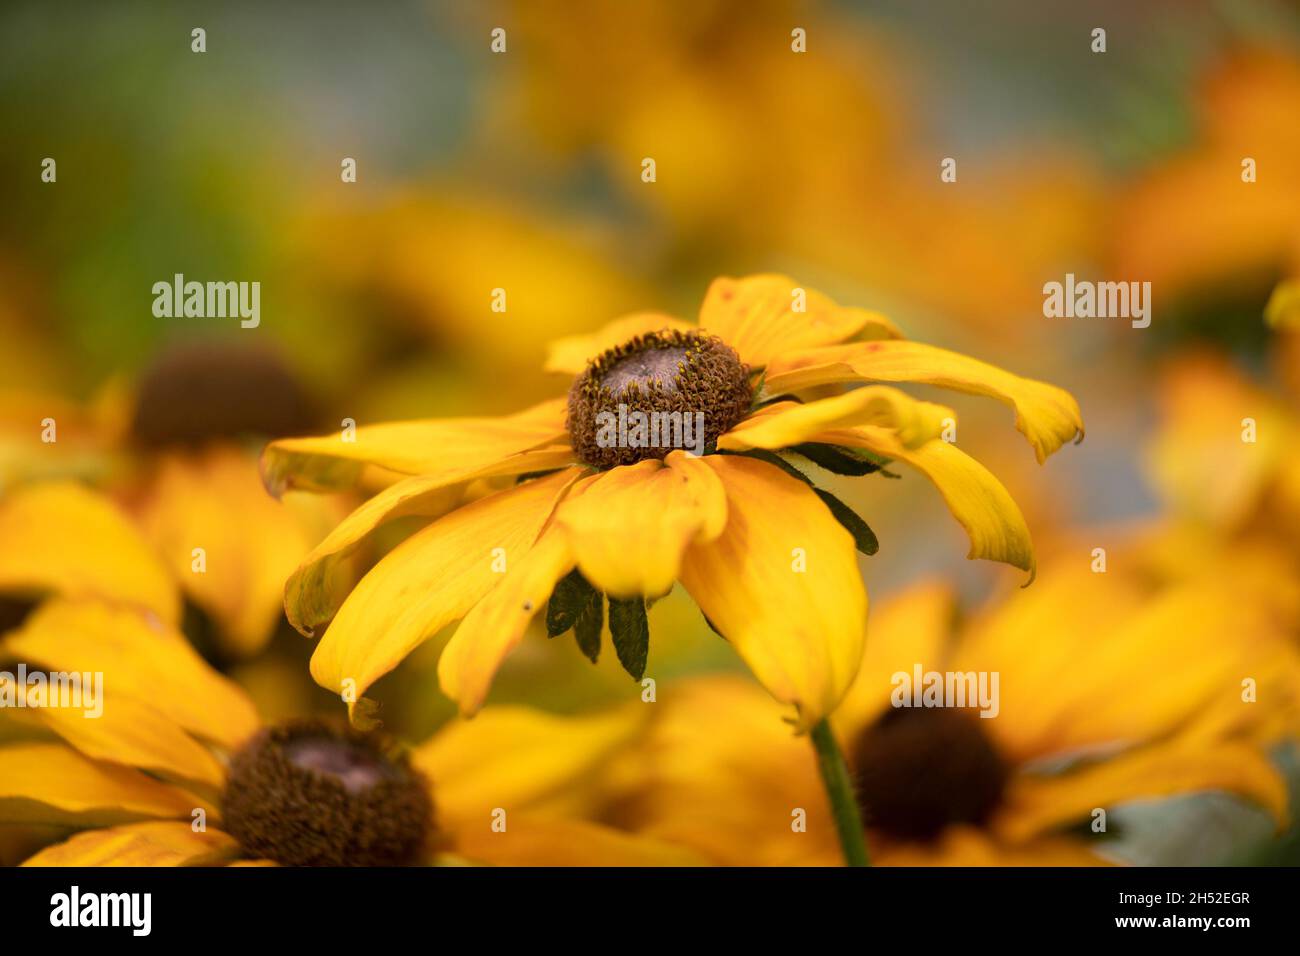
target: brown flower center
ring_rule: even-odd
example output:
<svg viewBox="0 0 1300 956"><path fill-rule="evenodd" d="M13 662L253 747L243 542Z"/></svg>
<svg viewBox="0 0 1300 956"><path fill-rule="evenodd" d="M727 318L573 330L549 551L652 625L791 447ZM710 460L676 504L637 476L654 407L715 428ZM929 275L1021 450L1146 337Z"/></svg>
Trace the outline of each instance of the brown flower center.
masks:
<svg viewBox="0 0 1300 956"><path fill-rule="evenodd" d="M316 417L309 399L283 361L270 350L216 341L188 342L163 351L141 377L131 431L137 442L148 448L199 445L211 440L244 437L273 438L312 430Z"/></svg>
<svg viewBox="0 0 1300 956"><path fill-rule="evenodd" d="M987 821L1002 798L1010 770L981 725L981 719L972 712L947 708L892 708L861 734L850 754L857 781L859 801L866 825L902 840L932 841L950 824L979 825Z"/></svg>
<svg viewBox="0 0 1300 956"><path fill-rule="evenodd" d="M404 757L393 757L384 738L323 722L303 720L285 723L262 731L233 756L222 798L222 813L226 829L249 855L295 866L396 866L417 861L432 827L433 809L426 783Z"/></svg>
<svg viewBox="0 0 1300 956"><path fill-rule="evenodd" d="M596 357L575 380L569 394L567 428L577 455L588 464L603 469L651 458L661 459L677 447L699 455L715 451L718 437L739 421L750 409L752 398L747 369L728 345L718 338L696 331L665 330L641 335Z"/></svg>

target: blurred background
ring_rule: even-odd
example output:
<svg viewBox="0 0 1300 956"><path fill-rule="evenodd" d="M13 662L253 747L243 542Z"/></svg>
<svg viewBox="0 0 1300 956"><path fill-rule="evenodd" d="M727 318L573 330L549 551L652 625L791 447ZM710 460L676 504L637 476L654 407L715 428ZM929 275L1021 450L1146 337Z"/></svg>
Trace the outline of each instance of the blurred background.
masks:
<svg viewBox="0 0 1300 956"><path fill-rule="evenodd" d="M1268 0L1058 3L750 0L425 3L4 4L0 25L0 480L5 487L72 476L113 493L165 550L201 494L245 532L228 546L265 570L261 581L187 592L189 633L208 657L251 689L268 714L336 704L305 678L310 645L275 617L282 579L349 502L289 502L255 518L255 442L197 455L192 436L148 432L145 409L179 403L195 380L292 406L265 422L265 434L411 417L502 413L562 392L568 385L540 371L546 341L646 308L692 318L712 277L780 270L842 302L885 311L907 334L1067 388L1081 400L1089 438L1038 467L998 404L945 396L961 415L960 443L1003 479L1025 512L1043 560L1090 561L1093 548L1152 588L1201 579L1275 608L1275 623L1300 643L1300 497L1297 333L1263 318L1271 295L1300 269L1300 7ZM1001 566L965 561L966 539L929 483L913 475L838 488L878 532L881 553L862 564L874 600L924 576L948 578L971 606L1014 598L1022 576ZM1136 862L1300 861L1298 844L1231 800L1203 794L1159 808L1164 825L1124 850ZM592 668L577 654L530 639L504 670L492 697L565 711L626 698L629 684L612 659ZM678 591L653 609L651 671L658 679L739 665ZM1044 318L1043 283L1079 279L1152 282L1152 324L1144 330L1118 319ZM191 279L261 282L261 322L154 316L152 285L179 272ZM375 689L390 728L418 738L451 714L431 671L443 641L435 640ZM1261 453L1249 467L1232 464L1242 407L1261 422ZM46 415L61 423L57 455L36 443ZM226 367L186 366L196 341ZM807 54L791 53L791 29L806 30ZM1257 160L1257 182L1241 182L1242 158ZM940 181L942 159L956 159L957 182ZM507 312L491 311L493 289L507 289ZM191 51L193 28L205 29L206 53ZM495 27L505 29L506 53L489 48ZM656 182L641 181L643 158L655 159ZM356 182L340 180L343 159L355 159ZM41 180L46 157L57 160L56 182ZM274 556L244 538L275 537Z"/></svg>

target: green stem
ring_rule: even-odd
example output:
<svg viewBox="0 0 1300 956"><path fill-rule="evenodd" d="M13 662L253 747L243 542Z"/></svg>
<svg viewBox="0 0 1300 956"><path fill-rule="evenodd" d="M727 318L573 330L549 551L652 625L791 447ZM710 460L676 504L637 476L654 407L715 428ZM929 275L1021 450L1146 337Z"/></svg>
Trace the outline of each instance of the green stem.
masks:
<svg viewBox="0 0 1300 956"><path fill-rule="evenodd" d="M846 864L855 867L871 866L856 796L845 759L827 719L823 719L811 730L811 740L817 755L820 774L830 802Z"/></svg>

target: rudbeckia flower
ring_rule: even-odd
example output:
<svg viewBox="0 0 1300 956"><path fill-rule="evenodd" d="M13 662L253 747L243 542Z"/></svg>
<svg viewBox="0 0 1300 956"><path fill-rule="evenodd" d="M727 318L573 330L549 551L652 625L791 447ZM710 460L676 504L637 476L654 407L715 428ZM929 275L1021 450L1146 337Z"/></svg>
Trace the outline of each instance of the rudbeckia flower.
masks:
<svg viewBox="0 0 1300 956"><path fill-rule="evenodd" d="M563 718L523 708L500 708L479 722L455 722L411 750L381 736L320 720L300 719L265 725L239 687L209 667L176 631L121 604L52 597L0 641L0 660L24 662L30 670L103 675L98 718L68 707L38 706L4 711L33 725L44 735L0 745L0 822L55 825L79 831L26 860L30 866L143 866L252 864L321 865L488 864L511 865L678 865L696 862L692 853L584 821L580 816L598 768L636 733L642 718L637 713ZM12 686L13 694L37 695L36 685Z"/></svg>
<svg viewBox="0 0 1300 956"><path fill-rule="evenodd" d="M24 576L24 549L33 548L50 558L44 569L62 563L61 582L80 591L94 591L93 582L106 575L129 576L133 571L112 558L113 541L121 539L121 522L103 513L112 508L64 478L81 478L110 493L144 535L168 574L202 617L215 650L232 659L251 657L266 644L282 621L281 582L341 514L337 502L300 494L278 502L268 498L259 478L256 458L247 444L303 429L316 419L309 401L291 373L272 352L208 340L165 349L131 387L112 382L88 409L33 394L7 407L0 433L0 472L17 486L6 507L15 526L5 537L10 553L0 560L1 588L6 574ZM154 603L146 605L173 624L180 609ZM68 537L59 542L45 534L49 527L65 528ZM93 540L99 528L110 538Z"/></svg>
<svg viewBox="0 0 1300 956"><path fill-rule="evenodd" d="M1059 565L1045 570L1036 586L959 625L951 592L942 583L917 584L878 605L859 678L831 722L846 751L876 863L887 865L1091 865L1119 861L1109 844L1124 804L1206 791L1226 791L1265 809L1283 827L1288 807L1285 780L1267 757L1268 745L1294 733L1299 672L1295 652L1255 614L1246 615L1228 590L1172 589L1151 599L1112 576ZM697 849L715 863L742 865L836 865L840 857L830 808L820 788L813 754L784 728L770 699L740 677L718 676L661 684L655 722L638 747L627 753L621 819L639 831ZM991 706L927 706L915 706L916 672L999 675ZM1242 679L1257 680L1257 702L1243 698ZM1231 638L1249 628L1250 640Z"/></svg>
<svg viewBox="0 0 1300 956"><path fill-rule="evenodd" d="M289 622L310 637L329 624L311 662L314 679L346 698L355 721L366 721L365 690L444 626L461 621L438 661L440 685L467 716L480 710L500 663L542 614L552 636L573 630L584 653L596 656L605 619L621 662L638 680L645 671L649 641L645 606L679 582L777 700L794 707L797 726L809 730L833 710L854 679L863 649L867 602L854 551L874 552L877 543L864 521L803 474L808 462L841 474L866 475L895 460L914 467L934 483L971 539L970 557L995 559L1033 573L1030 534L1014 501L993 475L942 437L956 417L947 407L915 399L885 383L918 382L992 397L1009 406L1040 461L1083 431L1077 404L1068 393L956 353L905 340L884 315L837 304L781 275L762 275L712 284L695 325L654 313L619 319L593 335L565 338L551 348L547 369L575 376L568 395L502 419L473 418L366 425L351 434L278 440L264 452L263 474L270 490L348 488L370 470L403 476L352 513L300 565L285 586ZM382 524L401 514L433 519L377 563L350 593L337 582L337 566ZM633 413L698 422L696 453L615 433L617 421Z"/></svg>

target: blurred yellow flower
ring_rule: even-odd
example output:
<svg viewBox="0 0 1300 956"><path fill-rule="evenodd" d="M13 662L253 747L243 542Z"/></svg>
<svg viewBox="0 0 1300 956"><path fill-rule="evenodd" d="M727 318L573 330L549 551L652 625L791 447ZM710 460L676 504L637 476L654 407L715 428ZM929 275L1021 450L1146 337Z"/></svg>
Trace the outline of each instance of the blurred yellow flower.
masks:
<svg viewBox="0 0 1300 956"><path fill-rule="evenodd" d="M21 577L26 547L48 553L63 586L83 590L104 574L130 574L113 555L122 529L103 513L111 508L64 480L77 477L108 491L143 532L174 583L215 624L213 636L223 653L235 658L253 655L268 641L282 619L280 582L342 513L337 502L302 494L278 502L265 496L255 456L245 441L300 430L316 420L289 372L270 352L212 341L174 347L161 354L133 388L114 381L86 408L37 392L21 392L6 407L0 430L0 478L16 489L0 509L14 524L1 562ZM145 604L172 624L179 609ZM51 539L46 535L50 527L66 528L67 538ZM68 540L82 541L80 549L67 547ZM94 540L101 526L109 537Z"/></svg>
<svg viewBox="0 0 1300 956"><path fill-rule="evenodd" d="M640 718L634 713L565 719L522 708L501 708L479 721L453 723L408 753L382 738L320 721L292 720L265 727L243 691L203 663L176 630L126 608L98 601L54 598L38 607L21 627L0 639L0 657L54 673L101 674L106 701L95 720L66 707L38 706L11 711L57 737L0 744L0 822L53 824L82 831L26 860L30 866L156 866L278 862L293 865L368 865L465 862L512 865L681 865L696 862L693 854L581 820L585 780L636 732ZM8 675L14 693L35 695L34 686L16 686Z"/></svg>
<svg viewBox="0 0 1300 956"><path fill-rule="evenodd" d="M1125 802L1209 790L1228 791L1261 805L1283 826L1287 813L1286 783L1266 755L1266 745L1294 731L1300 685L1295 650L1256 614L1245 614L1230 591L1174 588L1150 600L1120 578L1061 563L1045 567L1034 590L1018 592L959 627L950 590L937 582L915 585L877 606L860 675L832 722L848 754L876 863L887 865L1086 865L1106 862L1104 834L1083 829ZM655 723L615 772L626 792L618 816L626 826L699 850L715 863L747 865L835 865L840 851L812 755L782 724L770 700L739 677L702 677L660 687ZM899 706L899 691L917 670L989 677L995 700L986 719L974 708ZM1258 681L1258 703L1246 703L1242 693L1243 674ZM1249 629L1251 641L1232 639Z"/></svg>
<svg viewBox="0 0 1300 956"><path fill-rule="evenodd" d="M1300 177L1300 129L1294 119L1300 108L1300 56L1282 46L1241 48L1228 55L1205 77L1196 102L1200 131L1197 141L1180 155L1155 167L1118 200L1117 266L1124 275L1143 278L1170 298L1233 282L1274 281L1281 276L1300 277L1300 191L1293 186Z"/></svg>
<svg viewBox="0 0 1300 956"><path fill-rule="evenodd" d="M1068 393L952 352L904 340L883 315L836 304L782 275L716 280L705 297L697 327L656 313L626 316L595 334L556 342L546 367L576 376L569 400L555 399L508 418L435 420L365 426L339 435L275 441L264 452L264 476L271 490L347 488L370 467L405 475L350 515L304 560L285 586L285 609L292 624L308 635L332 620L311 662L317 682L345 696L354 720L365 721L364 690L440 629L463 617L439 661L440 684L467 715L480 710L497 668L549 600L548 629L554 634L574 628L588 657L598 652L603 594L610 596L610 629L621 663L640 679L648 645L644 605L680 582L777 700L796 708L799 727L813 727L834 709L856 674L864 635L867 604L853 549L874 552L874 537L861 519L775 453L793 452L835 472L862 475L895 458L920 470L936 485L972 540L970 555L1034 569L1029 533L1014 502L996 478L942 437L954 413L881 384L814 399L809 391L856 383L919 382L990 396L1010 406L1040 461L1083 430L1077 405ZM704 415L697 454L631 443L602 444L597 425L630 404L655 415L674 409ZM381 523L401 514L436 518L380 561L348 595L335 579L337 568ZM458 508L466 484L486 479L516 483Z"/></svg>

